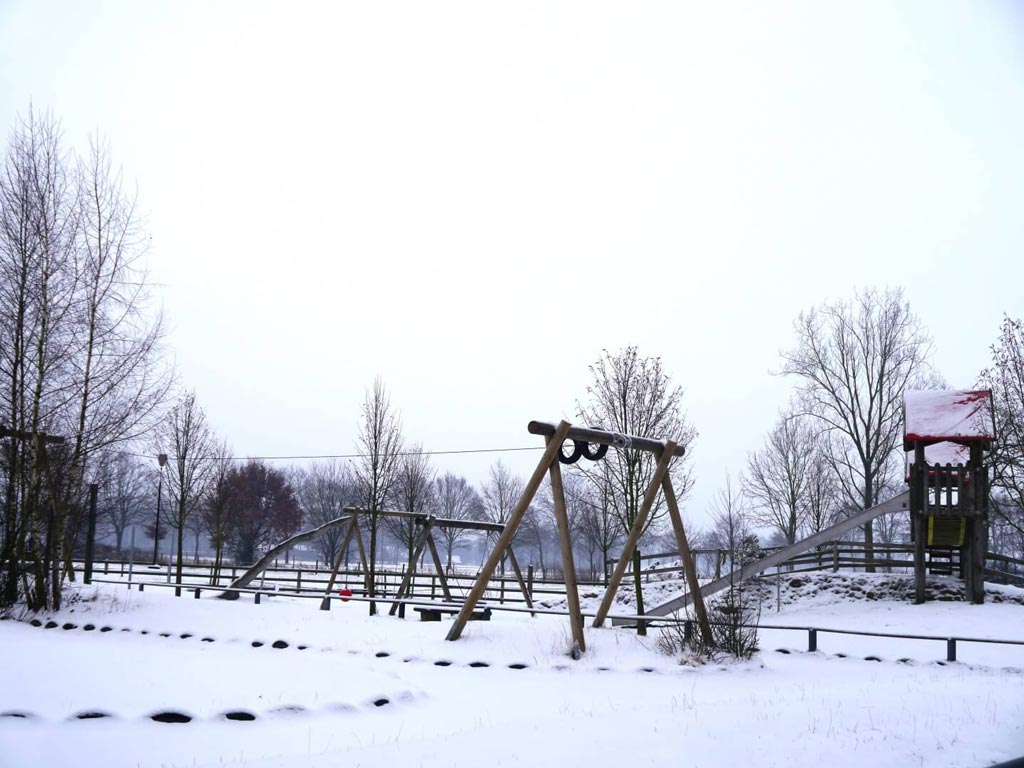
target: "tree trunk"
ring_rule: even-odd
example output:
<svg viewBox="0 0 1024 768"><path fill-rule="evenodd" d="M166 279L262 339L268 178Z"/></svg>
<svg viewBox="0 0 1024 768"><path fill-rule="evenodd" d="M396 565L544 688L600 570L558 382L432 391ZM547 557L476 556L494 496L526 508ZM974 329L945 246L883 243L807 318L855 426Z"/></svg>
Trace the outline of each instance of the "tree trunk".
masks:
<svg viewBox="0 0 1024 768"><path fill-rule="evenodd" d="M874 555L873 521L868 521L864 527L865 557L865 572L871 573L875 573ZM865 466L865 482L863 499L864 503L865 511L874 505L872 489L873 476L869 467Z"/></svg>

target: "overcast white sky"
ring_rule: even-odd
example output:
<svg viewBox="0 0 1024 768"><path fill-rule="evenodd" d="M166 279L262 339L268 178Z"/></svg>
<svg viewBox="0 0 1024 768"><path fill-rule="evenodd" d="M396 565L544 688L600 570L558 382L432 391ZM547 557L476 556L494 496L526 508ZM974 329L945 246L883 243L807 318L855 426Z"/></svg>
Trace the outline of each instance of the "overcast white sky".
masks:
<svg viewBox="0 0 1024 768"><path fill-rule="evenodd" d="M183 384L195 388L214 425L241 456L352 452L360 402L378 372L390 388L408 437L436 450L535 445L524 429L529 419L572 417L600 349L633 344L664 359L700 435L693 452L698 487L686 506L697 522L727 468L738 472L786 402L794 382L772 377L798 311L866 285L901 285L935 339L935 365L953 387L973 384L1004 312L1021 316L1024 230L1024 10L1011 3L631 3L560 2L218 3L0 1L0 127L8 128L31 102L60 116L69 144L81 145L96 128L107 135L127 178L136 181L152 238L149 262L172 327L170 338ZM482 480L495 455L437 458L436 465ZM525 475L537 461L534 454L508 454L503 459Z"/></svg>

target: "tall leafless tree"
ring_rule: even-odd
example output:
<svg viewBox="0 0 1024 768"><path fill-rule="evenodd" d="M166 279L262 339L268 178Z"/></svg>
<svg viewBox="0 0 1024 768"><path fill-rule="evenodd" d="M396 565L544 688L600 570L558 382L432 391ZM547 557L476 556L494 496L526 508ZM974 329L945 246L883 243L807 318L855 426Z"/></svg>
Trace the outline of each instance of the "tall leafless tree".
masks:
<svg viewBox="0 0 1024 768"><path fill-rule="evenodd" d="M683 390L673 384L659 357L643 357L636 347L627 347L614 354L605 350L599 360L589 367L591 382L587 389L587 401L578 405L579 415L586 425L635 436L672 440L689 449L697 435L682 411ZM637 517L646 489L652 479L657 458L649 452L628 448L621 450L612 450L595 466L595 471L604 473L609 488L613 490L613 508L622 531L627 534ZM685 498L692 485L686 456L672 460L669 470L679 500ZM633 552L634 588L638 613L643 613L639 552ZM645 533L658 525L665 510L660 493L644 529Z"/></svg>
<svg viewBox="0 0 1024 768"><path fill-rule="evenodd" d="M829 460L843 493L853 509L866 509L877 503L880 489L890 481L890 473L900 464L896 457L901 432L903 393L927 376L931 341L917 317L912 313L901 289L857 291L852 300L826 303L800 314L795 322L796 345L783 353L782 373L796 376L800 381L801 406L831 434ZM873 528L870 521L864 527L866 558L873 559Z"/></svg>
<svg viewBox="0 0 1024 768"><path fill-rule="evenodd" d="M226 441L215 441L211 451L214 455L211 459L210 475L200 509L199 522L213 550L214 558L210 576L210 585L218 586L224 559L224 553L231 531L232 520L237 515L236 500L229 483L230 473L233 463L232 453Z"/></svg>
<svg viewBox="0 0 1024 768"><path fill-rule="evenodd" d="M349 465L333 459L316 463L296 474L292 481L303 510L305 523L310 527L319 527L341 516L344 508L357 503L357 492L355 479ZM333 563L337 557L344 533L344 529L336 526L321 534L316 540L324 563Z"/></svg>
<svg viewBox="0 0 1024 768"><path fill-rule="evenodd" d="M170 499L168 520L171 528L176 532L176 584L181 584L183 560L183 543L187 525L193 515L199 508L215 475L216 466L214 449L216 442L203 410L198 403L194 392L184 393L166 415L158 427L156 438L159 452L167 454L166 483Z"/></svg>
<svg viewBox="0 0 1024 768"><path fill-rule="evenodd" d="M81 523L86 477L97 475L99 453L142 435L152 423L170 383L170 370L159 362L162 327L158 313L149 308L147 279L139 264L145 247L133 209L111 169L107 149L95 143L89 156L77 164L63 152L57 120L32 112L14 128L0 175L0 423L16 435L4 443L2 468L4 473L3 544L0 548L0 601L16 600L20 584L31 608L59 607L64 574L74 577L70 554ZM63 436L63 446L48 448L43 432ZM19 577L18 563L32 562L32 578Z"/></svg>
<svg viewBox="0 0 1024 768"><path fill-rule="evenodd" d="M516 505L522 496L525 484L522 478L512 473L510 469L500 459L490 467L488 477L483 486L482 492L483 510L488 521L503 525L507 524ZM506 556L503 552L499 570L504 573ZM513 539L513 543L522 538L523 534L520 529Z"/></svg>
<svg viewBox="0 0 1024 768"><path fill-rule="evenodd" d="M808 418L791 412L784 412L779 418L759 450L748 455L744 492L751 503L750 517L754 523L777 530L789 545L795 542L798 530L803 526L808 509L807 494L821 442L816 439L815 427Z"/></svg>
<svg viewBox="0 0 1024 768"><path fill-rule="evenodd" d="M368 587L369 597L375 597L379 512L384 508L394 489L398 472L402 442L400 416L391 408L390 397L382 380L376 377L372 390L367 391L362 408L362 414L357 441L360 455L355 468L362 503L369 512L369 524L370 530ZM371 603L371 612L376 612L376 605Z"/></svg>
<svg viewBox="0 0 1024 768"><path fill-rule="evenodd" d="M994 475L992 485L999 502L993 505L994 514L1000 518L1000 525L1012 528L1024 539L1024 441L1024 321L1004 316L997 341L991 346L992 363L980 376L981 385L992 390L997 439L994 443L990 458Z"/></svg>
<svg viewBox="0 0 1024 768"><path fill-rule="evenodd" d="M102 457L98 464L96 480L99 487L98 515L115 537L116 551L121 552L125 530L141 522L144 518L152 493L151 477L144 464L134 456L118 451Z"/></svg>

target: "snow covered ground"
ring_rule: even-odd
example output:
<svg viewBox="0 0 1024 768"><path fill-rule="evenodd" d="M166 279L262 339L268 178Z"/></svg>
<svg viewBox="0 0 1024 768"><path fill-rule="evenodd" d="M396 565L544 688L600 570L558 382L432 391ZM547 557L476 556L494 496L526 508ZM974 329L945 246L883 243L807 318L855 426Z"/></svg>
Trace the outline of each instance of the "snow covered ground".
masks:
<svg viewBox="0 0 1024 768"><path fill-rule="evenodd" d="M945 643L821 634L818 653L806 653L806 632L762 631L762 652L749 663L689 667L656 652L656 629L646 640L625 629L587 629L588 651L578 663L570 660L567 618L495 613L492 622L472 622L459 642L444 641L448 624L368 615L363 603L335 604L331 612L317 611L317 601L275 597L260 604L174 597L171 590L134 591L108 585L79 589L80 599L37 627L17 621L0 622L0 766L558 766L647 765L698 766L763 765L981 766L1024 754L1024 646L959 644L957 664L945 663ZM808 587L820 575L779 591L780 612L771 592L761 619L769 625L1024 639L1024 606L1011 600L979 606L944 600L917 606L889 599L876 577L838 578Z"/></svg>

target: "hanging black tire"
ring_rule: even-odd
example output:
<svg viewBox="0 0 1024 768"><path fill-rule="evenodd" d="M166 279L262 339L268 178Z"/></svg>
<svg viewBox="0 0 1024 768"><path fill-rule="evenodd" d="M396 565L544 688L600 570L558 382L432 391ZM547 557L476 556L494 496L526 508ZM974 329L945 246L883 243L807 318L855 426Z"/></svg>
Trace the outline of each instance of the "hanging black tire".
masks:
<svg viewBox="0 0 1024 768"><path fill-rule="evenodd" d="M560 463L568 465L576 463L583 453L584 444L579 441L574 440L572 453L570 455L566 456L564 452L564 441L558 450L558 459Z"/></svg>
<svg viewBox="0 0 1024 768"><path fill-rule="evenodd" d="M583 457L591 461L598 461L606 455L609 447L607 444L598 444L595 450L591 451L591 443L583 443L583 449L582 453Z"/></svg>

